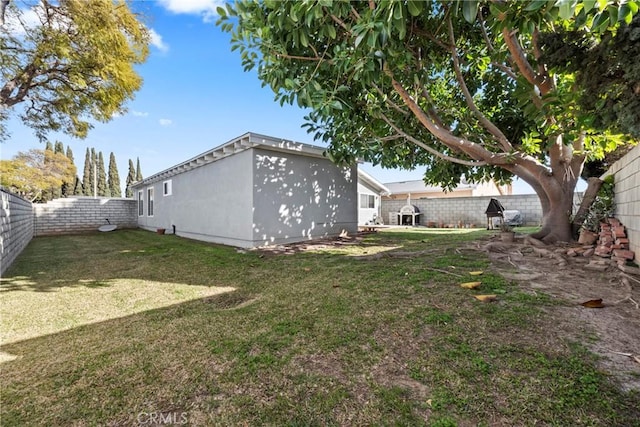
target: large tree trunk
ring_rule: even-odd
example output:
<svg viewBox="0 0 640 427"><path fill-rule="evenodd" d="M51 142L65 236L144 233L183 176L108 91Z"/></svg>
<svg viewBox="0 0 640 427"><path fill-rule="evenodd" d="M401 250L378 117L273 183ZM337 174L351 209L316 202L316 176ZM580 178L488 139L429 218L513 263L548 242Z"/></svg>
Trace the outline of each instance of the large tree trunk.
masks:
<svg viewBox="0 0 640 427"><path fill-rule="evenodd" d="M572 239L571 221L570 221L573 203L573 193L566 193L561 197L549 200L549 205L547 209L543 208L543 212L542 229L531 236L547 243L555 243L559 241L570 242Z"/></svg>
<svg viewBox="0 0 640 427"><path fill-rule="evenodd" d="M571 225L571 219L573 211L573 198L577 179L557 180L553 177L548 177L548 179L542 179L533 186L539 196L541 203L543 217L541 230L532 234L532 237L539 239L547 243L552 244L560 241L565 242L569 242L573 240L573 235Z"/></svg>
<svg viewBox="0 0 640 427"><path fill-rule="evenodd" d="M573 237L576 239L580 229L585 220L591 206L595 200L598 193L603 183L603 181L597 177L592 177L588 179L588 186L581 203L572 223L572 229Z"/></svg>

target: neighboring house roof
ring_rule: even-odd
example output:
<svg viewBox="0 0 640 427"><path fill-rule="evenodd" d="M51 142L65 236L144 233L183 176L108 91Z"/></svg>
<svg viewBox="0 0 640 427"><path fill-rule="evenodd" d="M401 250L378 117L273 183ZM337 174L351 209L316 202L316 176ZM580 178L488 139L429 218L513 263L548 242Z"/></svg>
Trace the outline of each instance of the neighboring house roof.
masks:
<svg viewBox="0 0 640 427"><path fill-rule="evenodd" d="M358 167L358 180L364 184L369 186L373 190L377 192L381 195L387 195L391 193L389 189L386 186L364 171Z"/></svg>
<svg viewBox="0 0 640 427"><path fill-rule="evenodd" d="M389 190L393 194L418 193L443 191L442 187L436 186L428 186L421 180L412 180L408 181L387 183L384 184ZM454 189L452 191L456 191L468 189L473 189L477 188L477 185L468 183L464 180Z"/></svg>
<svg viewBox="0 0 640 427"><path fill-rule="evenodd" d="M132 186L144 185L169 178L178 174L219 160L250 148L265 148L273 151L290 152L294 152L311 157L325 158L324 155L325 148L299 142L248 132L223 144L167 169L143 179L142 181L134 182Z"/></svg>

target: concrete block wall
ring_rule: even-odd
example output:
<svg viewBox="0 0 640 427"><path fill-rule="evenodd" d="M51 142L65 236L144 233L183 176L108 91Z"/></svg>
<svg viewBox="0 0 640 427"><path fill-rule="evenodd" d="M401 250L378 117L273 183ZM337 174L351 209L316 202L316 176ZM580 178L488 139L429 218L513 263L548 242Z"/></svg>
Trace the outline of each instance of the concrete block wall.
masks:
<svg viewBox="0 0 640 427"><path fill-rule="evenodd" d="M105 218L109 219L110 223L116 225L120 228L137 228L137 203L135 199L115 198L72 197L68 198L55 199L47 203L33 205L35 236L39 236L63 234L73 234L97 230L99 226L107 224Z"/></svg>
<svg viewBox="0 0 640 427"><path fill-rule="evenodd" d="M32 207L32 203L10 192L0 189L1 200L0 213L0 276L4 273L31 240L34 234Z"/></svg>
<svg viewBox="0 0 640 427"><path fill-rule="evenodd" d="M537 226L542 223L542 210L538 196L534 194L524 195L492 196L470 197L441 198L412 199L411 203L420 209L419 225L427 225L431 220L437 225L442 222L446 225L467 226L486 227L487 221L485 212L491 198L497 198L506 210L519 210L523 218L524 225ZM394 225L394 215L389 214L397 212L406 204L406 200L394 200L382 199L382 217L385 223ZM578 193L574 198L574 206L578 206L582 194Z"/></svg>
<svg viewBox="0 0 640 427"><path fill-rule="evenodd" d="M640 253L640 145L638 145L614 164L605 175L614 175L615 193L615 217L625 226L630 245L630 249L636 253L636 259Z"/></svg>

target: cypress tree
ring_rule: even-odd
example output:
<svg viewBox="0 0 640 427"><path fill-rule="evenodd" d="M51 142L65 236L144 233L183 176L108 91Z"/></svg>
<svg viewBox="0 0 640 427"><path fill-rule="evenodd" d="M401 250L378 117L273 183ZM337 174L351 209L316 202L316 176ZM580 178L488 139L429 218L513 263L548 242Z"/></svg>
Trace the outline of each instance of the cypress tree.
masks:
<svg viewBox="0 0 640 427"><path fill-rule="evenodd" d="M97 167L98 165L97 176L97 190L98 196L110 197L110 192L107 186L106 172L105 169L103 156L102 152L99 152L98 156L98 160Z"/></svg>
<svg viewBox="0 0 640 427"><path fill-rule="evenodd" d="M59 192L59 187L57 192L55 188L51 188L42 191L40 198L41 201L44 202L51 200L56 197ZM45 147L45 156L44 161L46 165L50 160L49 155L54 153L54 149L52 143L49 141L47 141Z"/></svg>
<svg viewBox="0 0 640 427"><path fill-rule="evenodd" d="M61 193L62 197L67 197L74 194L75 186L75 180L73 183L69 182L63 182L61 189ZM66 157L70 160L73 165L74 159L72 151L69 145L66 150ZM63 146L60 152L63 152ZM57 143L56 146L57 149ZM76 178L77 181L77 175Z"/></svg>
<svg viewBox="0 0 640 427"><path fill-rule="evenodd" d="M56 141L55 144L54 148L54 152L57 153L64 154L64 152L65 152L63 143L59 141Z"/></svg>
<svg viewBox="0 0 640 427"><path fill-rule="evenodd" d="M137 158L136 173L135 180L137 181L141 181L143 178L141 171L140 163L139 158Z"/></svg>
<svg viewBox="0 0 640 427"><path fill-rule="evenodd" d="M76 177L72 194L75 195L79 196L84 195L84 190L82 184L82 182L78 176L76 176Z"/></svg>
<svg viewBox="0 0 640 427"><path fill-rule="evenodd" d="M112 151L110 154L109 166L108 181L108 186L110 193L110 197L121 197L122 193L121 194L120 180L114 153Z"/></svg>
<svg viewBox="0 0 640 427"><path fill-rule="evenodd" d="M91 154L89 148L87 148L85 158L85 162L83 172L83 179L82 183L83 191L84 195L89 196L93 196L93 178L92 161Z"/></svg>
<svg viewBox="0 0 640 427"><path fill-rule="evenodd" d="M128 174L126 180L126 188L125 197L129 198L133 198L133 191L131 187L132 183L135 182L135 170L133 162L130 158L128 164Z"/></svg>

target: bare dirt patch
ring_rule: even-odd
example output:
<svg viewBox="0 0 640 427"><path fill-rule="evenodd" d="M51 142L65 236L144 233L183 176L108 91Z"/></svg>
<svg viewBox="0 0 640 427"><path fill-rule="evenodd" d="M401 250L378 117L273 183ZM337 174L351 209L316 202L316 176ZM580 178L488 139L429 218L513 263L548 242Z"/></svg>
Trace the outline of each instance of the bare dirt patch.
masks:
<svg viewBox="0 0 640 427"><path fill-rule="evenodd" d="M624 390L640 390L640 310L635 304L640 301L640 275L624 273L612 262L605 261L602 271L589 269L588 264L599 257L567 256L568 245L545 248L546 254L535 250L522 239L518 239L516 243L508 245L491 243L479 247L487 250L494 271L506 278L517 282L524 290L532 293L541 292L558 300L559 305L545 309L559 331L581 342L601 357L600 367L615 377ZM603 308L585 308L581 303L602 298Z"/></svg>

